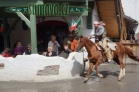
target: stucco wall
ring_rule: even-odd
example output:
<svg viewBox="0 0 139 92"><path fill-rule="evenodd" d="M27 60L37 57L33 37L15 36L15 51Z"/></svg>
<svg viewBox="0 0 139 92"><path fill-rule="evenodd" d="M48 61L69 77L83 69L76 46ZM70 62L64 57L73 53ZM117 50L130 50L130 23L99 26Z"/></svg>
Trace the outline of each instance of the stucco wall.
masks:
<svg viewBox="0 0 139 92"><path fill-rule="evenodd" d="M78 76L83 73L83 57L82 59L83 54L81 53L71 53L68 59L65 59L61 57L48 57L35 54L31 55L20 55L15 58L5 58L0 56L0 64L4 63L4 67L3 70L0 66L0 81L22 81L39 82L53 81L55 80L68 79L80 77ZM53 65L58 65L60 66L59 70L59 74L57 75L37 75L37 74L39 70L43 70L46 66L51 66ZM73 58L74 55L74 60ZM44 73L46 73L45 71Z"/></svg>
<svg viewBox="0 0 139 92"><path fill-rule="evenodd" d="M69 59L65 59L61 57L50 57L42 56L37 54L27 55L19 55L15 58L7 58L0 56L0 81L16 81L33 82L45 82L57 80L70 79L77 78L81 77L78 75L83 74L83 53L79 53L73 52L72 54L71 52L68 58ZM58 72L59 73L54 75L50 74L52 70L53 74L55 72L53 69L47 70L42 73L42 75L38 75L38 71L46 70L45 69L45 67L50 66L50 68L54 65L58 65L59 67ZM130 59L124 59L123 62L127 64L137 64L139 63L135 62ZM86 66L86 70L88 70L88 67L89 65L87 61ZM105 65L106 64L102 64L100 65ZM48 75L43 75L46 74ZM102 66L98 66L100 67ZM117 67L119 67L118 65Z"/></svg>

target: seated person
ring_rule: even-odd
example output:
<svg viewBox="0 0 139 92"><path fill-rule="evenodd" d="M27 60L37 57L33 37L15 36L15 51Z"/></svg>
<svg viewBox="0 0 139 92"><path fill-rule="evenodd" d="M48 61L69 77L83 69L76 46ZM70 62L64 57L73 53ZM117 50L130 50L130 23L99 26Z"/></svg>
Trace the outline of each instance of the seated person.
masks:
<svg viewBox="0 0 139 92"><path fill-rule="evenodd" d="M18 55L23 55L24 51L24 47L23 49L21 42L18 42L17 45L14 50L14 54L15 56Z"/></svg>
<svg viewBox="0 0 139 92"><path fill-rule="evenodd" d="M3 51L2 56L5 57L11 57L11 50L8 48L7 48Z"/></svg>
<svg viewBox="0 0 139 92"><path fill-rule="evenodd" d="M72 34L69 32L68 31L67 38L64 39L64 45L68 45L70 48L70 45L73 39Z"/></svg>
<svg viewBox="0 0 139 92"><path fill-rule="evenodd" d="M79 38L79 37L76 36L72 42L71 45L71 50L75 52L78 51L76 49Z"/></svg>
<svg viewBox="0 0 139 92"><path fill-rule="evenodd" d="M67 59L69 55L72 51L68 48L68 45L64 45L64 51L62 51L59 55L59 56L64 58Z"/></svg>
<svg viewBox="0 0 139 92"><path fill-rule="evenodd" d="M58 41L56 41L56 36L52 35L51 38L51 39L48 43L48 47L52 47L54 52L56 52L57 56L59 52L58 49L60 47L60 43L59 45Z"/></svg>
<svg viewBox="0 0 139 92"><path fill-rule="evenodd" d="M31 48L32 50L31 45L30 43L27 47L27 48L24 53L26 55L30 55L31 53Z"/></svg>
<svg viewBox="0 0 139 92"><path fill-rule="evenodd" d="M47 51L46 56L50 57L53 56L57 56L56 52L53 51L53 47L48 47L48 53Z"/></svg>
<svg viewBox="0 0 139 92"><path fill-rule="evenodd" d="M43 42L39 40L38 42L37 40L37 46L38 54L40 54L41 55L44 51L44 47Z"/></svg>

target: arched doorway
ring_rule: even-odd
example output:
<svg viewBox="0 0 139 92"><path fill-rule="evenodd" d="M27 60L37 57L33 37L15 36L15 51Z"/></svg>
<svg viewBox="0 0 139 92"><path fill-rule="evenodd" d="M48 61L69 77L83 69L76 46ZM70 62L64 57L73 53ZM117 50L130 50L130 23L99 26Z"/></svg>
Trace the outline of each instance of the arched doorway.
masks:
<svg viewBox="0 0 139 92"><path fill-rule="evenodd" d="M50 40L51 35L55 35L57 39L57 40L61 46L62 47L63 46L64 38L65 38L67 33L69 30L68 24L66 22L55 20L51 20L49 21L44 21L42 22L37 24L37 40L39 40L43 42L44 47L45 51L46 51L48 44L48 43Z"/></svg>

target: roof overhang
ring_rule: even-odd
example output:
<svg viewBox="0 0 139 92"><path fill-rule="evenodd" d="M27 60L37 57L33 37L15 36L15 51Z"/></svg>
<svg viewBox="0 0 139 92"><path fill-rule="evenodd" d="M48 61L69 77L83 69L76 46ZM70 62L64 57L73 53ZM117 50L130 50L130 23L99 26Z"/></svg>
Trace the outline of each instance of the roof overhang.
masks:
<svg viewBox="0 0 139 92"><path fill-rule="evenodd" d="M133 23L138 25L139 24L138 21L126 15L124 15L124 18L132 22L133 22Z"/></svg>

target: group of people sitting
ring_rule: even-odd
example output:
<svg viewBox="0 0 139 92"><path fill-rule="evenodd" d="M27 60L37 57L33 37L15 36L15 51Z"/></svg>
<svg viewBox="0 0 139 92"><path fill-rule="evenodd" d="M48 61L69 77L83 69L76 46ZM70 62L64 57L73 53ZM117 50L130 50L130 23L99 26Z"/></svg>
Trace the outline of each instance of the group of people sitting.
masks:
<svg viewBox="0 0 139 92"><path fill-rule="evenodd" d="M48 47L46 51L44 50L42 49L44 49L43 44L40 43L42 42L38 42L37 48L38 50L38 54L41 54L47 56L47 57L58 56L65 58L68 58L69 54L69 53L77 51L76 50L77 43L78 41L78 37L74 35L69 32L67 35L67 38L63 39L64 41L63 47L61 52L60 50L59 52L59 48L62 47L58 42L57 40L56 42L56 38L53 34L51 37L51 39L48 43ZM0 54L4 57L14 57L18 55L30 55L31 53L31 48L32 50L31 45L32 44L28 44L25 50L24 47L22 45L21 41L17 40L15 44L14 43L14 47L12 51L10 48L7 48Z"/></svg>
<svg viewBox="0 0 139 92"><path fill-rule="evenodd" d="M24 48L19 40L18 39L14 45L13 50L9 49L11 48L7 48L0 54L4 57L14 57L18 55L30 55L31 53L31 44L28 44L28 45L25 50Z"/></svg>
<svg viewBox="0 0 139 92"><path fill-rule="evenodd" d="M72 33L70 32L67 33L67 38L63 39L64 41L63 46L60 46L60 45L56 39L56 36L52 35L51 38L52 39L48 42L48 46L47 51L44 50L40 51L39 49L43 49L43 48L42 44L38 43L37 48L38 46L37 50L38 49L38 54L40 54L44 55L48 57L56 56L60 56L66 58L68 58L69 54L69 53L74 52L78 51L77 50L76 48L78 43L79 38L75 33L75 32ZM13 55L12 54L15 56L20 55L30 55L31 53L31 45L30 43L24 51L24 47L23 49L22 45L20 41L17 41L12 52L11 51L9 48L7 48L3 51L2 55L5 57L9 57ZM106 23L100 22L95 21L94 23L95 29L95 34L92 35L92 33L89 38L91 40L92 37L95 36L96 44L100 45L99 42L102 41L103 38L105 38L107 33L106 34L106 29L104 28L105 24ZM105 51L106 48L107 49L105 45L107 44L102 43L102 45L101 45ZM63 47L62 50L62 52L59 52L59 48L60 48ZM109 55L107 56L110 57L111 60L111 55Z"/></svg>
<svg viewBox="0 0 139 92"><path fill-rule="evenodd" d="M78 38L79 37L75 36L76 35L69 32L67 35L67 38L64 39L64 43L63 46L59 46L61 45L57 42L59 41L56 41L56 37L53 35L52 34L51 39L48 44L48 50L49 51L45 52L46 56L50 57L51 56L60 56L64 58L68 58L69 54L69 53L74 52L76 52L76 48L78 40ZM61 49L63 49L60 53L58 49L61 47L64 47Z"/></svg>

